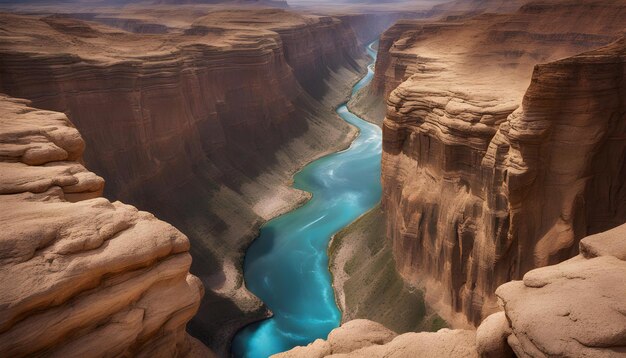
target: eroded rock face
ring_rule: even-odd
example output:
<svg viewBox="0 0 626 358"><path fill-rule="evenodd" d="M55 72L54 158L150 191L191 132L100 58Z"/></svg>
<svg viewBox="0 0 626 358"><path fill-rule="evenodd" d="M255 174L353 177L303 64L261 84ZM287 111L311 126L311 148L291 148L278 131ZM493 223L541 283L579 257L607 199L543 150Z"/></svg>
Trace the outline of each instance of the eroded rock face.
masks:
<svg viewBox="0 0 626 358"><path fill-rule="evenodd" d="M436 332L408 333L397 335L376 322L360 319L347 322L330 333L327 341L319 339L305 347L297 347L289 351L271 357L286 358L361 357L370 357L374 358L391 357L402 358L407 357L461 357L465 358L478 357L475 345L475 332L468 330L456 330L442 329Z"/></svg>
<svg viewBox="0 0 626 358"><path fill-rule="evenodd" d="M614 357L626 354L626 289L626 225L580 240L580 255L556 265L533 270L525 274L523 280L506 283L497 289L496 294L502 300L504 312L492 315L486 321L500 321L489 334L480 335L484 322L479 328L477 343L480 351L486 353L493 352L489 343L500 340L503 336L518 357L580 356L591 357Z"/></svg>
<svg viewBox="0 0 626 358"><path fill-rule="evenodd" d="M468 20L428 24L403 21L388 31L381 41L382 50L388 53L379 57L377 74L381 92L390 91L383 133L383 204L388 216L388 237L392 239L399 270L408 280L427 286L427 297L451 323L477 325L485 316L499 309L494 291L501 283L520 278L530 269L556 263L576 255L581 237L614 227L626 221L626 143L623 139L626 133L624 73L626 46L623 38L603 48L558 61L554 60L606 44L619 38L622 25L618 17L626 16L626 5L616 1L571 2L571 1L529 3L512 15L485 14ZM569 20L575 18L585 33L575 33Z"/></svg>
<svg viewBox="0 0 626 358"><path fill-rule="evenodd" d="M185 326L197 311L203 294L203 287L199 279L189 273L191 262L188 239L172 226L131 206L101 198L104 180L84 168L81 163L84 143L79 133L62 113L32 109L26 102L1 95L0 100L0 219L2 230L0 237L0 348L5 355L16 357L38 355L65 357L126 355L159 357L212 356L206 347L185 332Z"/></svg>

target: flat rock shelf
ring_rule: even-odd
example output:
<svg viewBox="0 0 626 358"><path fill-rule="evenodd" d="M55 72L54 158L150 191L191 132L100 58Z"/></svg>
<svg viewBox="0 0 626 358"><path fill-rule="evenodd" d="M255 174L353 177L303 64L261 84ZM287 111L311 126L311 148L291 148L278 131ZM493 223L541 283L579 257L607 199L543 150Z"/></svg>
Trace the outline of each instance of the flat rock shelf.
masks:
<svg viewBox="0 0 626 358"><path fill-rule="evenodd" d="M329 332L340 325L341 314L336 304L328 267L327 247L331 236L372 208L381 200L380 170L382 133L379 127L363 120L349 111L344 103L336 109L340 117L359 129L359 134L348 149L324 157L312 162L294 176L294 187L311 193L313 198L303 206L270 221L262 227L260 234L247 251L244 264L244 277L247 288L261 299L273 313L272 318L249 325L238 333L232 343L234 357L264 358L300 345L305 345L319 338L326 338ZM371 43L366 49L372 60L367 73L353 88L353 95L372 80L376 52Z"/></svg>

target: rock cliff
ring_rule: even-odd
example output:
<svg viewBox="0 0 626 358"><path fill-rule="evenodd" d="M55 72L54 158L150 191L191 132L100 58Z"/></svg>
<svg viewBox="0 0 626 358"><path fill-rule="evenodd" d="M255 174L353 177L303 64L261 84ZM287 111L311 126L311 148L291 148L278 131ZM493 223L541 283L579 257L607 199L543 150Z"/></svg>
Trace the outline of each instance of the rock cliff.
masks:
<svg viewBox="0 0 626 358"><path fill-rule="evenodd" d="M199 279L189 273L191 262L188 239L172 226L131 206L101 198L104 180L81 165L84 142L79 133L62 113L33 109L24 101L0 95L0 207L0 221L3 229L0 236L0 348L5 356L95 357L116 356L201 357L213 356L206 347L185 332L185 326L197 311L203 294L203 287Z"/></svg>
<svg viewBox="0 0 626 358"><path fill-rule="evenodd" d="M169 30L162 34L139 34L65 16L0 14L0 92L31 100L35 107L64 112L77 127L88 144L85 151L85 163L108 181L104 194L107 198L123 200L155 214L180 228L191 239L192 271L201 279L207 289L199 313L190 325L191 331L221 354L226 354L230 339L238 328L268 314L259 300L244 289L241 274L242 254L263 221L307 199L305 194L288 187L291 174L311 159L347 144L353 133L330 109L343 98L363 68L364 56L351 28L334 17L292 14L281 10L241 10L178 12L162 20ZM161 12L150 13L147 9L141 18L147 23L158 24Z"/></svg>
<svg viewBox="0 0 626 358"><path fill-rule="evenodd" d="M353 320L332 331L327 340L317 340L305 347L297 347L287 352L274 356L279 358L366 357L489 357L497 358L514 357L616 357L626 354L626 304L623 299L626 295L626 224L609 231L587 237L580 241L580 255L558 264L533 270L525 274L522 281L513 281L500 286L496 291L502 311L492 314L483 321L476 331L442 329L435 333L406 333L399 336L377 323L365 320Z"/></svg>
<svg viewBox="0 0 626 358"><path fill-rule="evenodd" d="M387 236L392 242L398 269L411 283L426 285L428 299L445 318L458 326L476 325L485 317L498 309L495 290L501 283L520 278L530 269L556 263L576 255L580 238L617 226L626 220L626 133L624 72L626 47L621 35L626 6L622 1L550 1L528 3L513 14L486 14L462 21L421 22L401 21L383 35L375 82L380 92L389 93L388 110L383 129L383 207L387 214ZM610 45L579 55L575 54L611 43Z"/></svg>

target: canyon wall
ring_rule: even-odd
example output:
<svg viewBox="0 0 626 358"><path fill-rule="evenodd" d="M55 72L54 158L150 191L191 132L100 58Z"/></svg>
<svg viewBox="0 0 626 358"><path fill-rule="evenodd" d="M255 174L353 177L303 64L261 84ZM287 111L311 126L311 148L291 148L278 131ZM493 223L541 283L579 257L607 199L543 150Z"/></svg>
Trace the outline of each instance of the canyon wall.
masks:
<svg viewBox="0 0 626 358"><path fill-rule="evenodd" d="M348 144L354 132L332 112L332 106L342 100L359 73L365 60L352 29L335 18L324 16L301 16L278 10L232 10L176 17L176 27L166 34L134 34L87 21L57 16L28 16L5 14L0 15L0 92L32 100L35 107L64 112L80 131L86 142L85 163L107 180L104 196L113 200L120 199L152 212L182 230L191 240L192 269L207 289L199 313L190 324L190 331L222 355L226 354L231 337L239 327L269 314L260 301L245 290L241 274L243 252L263 222L308 198L305 194L288 187L291 173L313 158ZM157 21L158 13L150 21Z"/></svg>
<svg viewBox="0 0 626 358"><path fill-rule="evenodd" d="M0 99L0 197L2 232L0 236L0 348L6 356L94 357L117 356L160 357L209 357L214 356L205 346L185 332L185 326L198 310L204 289L199 279L189 273L191 262L188 239L181 232L150 214L119 202L111 202L101 197L104 180L86 169L81 163L85 145L81 136L63 113L32 109L27 102L2 95Z"/></svg>
<svg viewBox="0 0 626 358"><path fill-rule="evenodd" d="M620 19L626 17L626 4L616 1L595 1L589 2L557 1L528 3L511 15L486 14L468 20L431 23L403 21L383 35L376 76L378 89L384 93L389 92L387 114L383 126L383 207L387 214L387 237L391 240L398 269L408 281L425 286L427 299L448 320L458 326L476 325L485 317L498 309L495 289L504 282L520 278L531 269L560 262L576 254L581 237L614 227L626 221L626 172L625 47ZM609 46L579 55L574 54L612 42Z"/></svg>
<svg viewBox="0 0 626 358"><path fill-rule="evenodd" d="M614 229L584 238L579 244L581 254L562 263L533 270L525 274L522 281L512 281L498 287L496 294L500 301L500 311L487 317L476 330L442 329L436 332L407 333L398 335L378 323L366 320L355 320L347 322L330 333L327 340L319 339L305 347L297 347L289 351L273 356L279 358L366 357L380 358L407 357L478 357L488 358L529 357L617 357L626 353L626 303L623 299L626 295L626 224Z"/></svg>
<svg viewBox="0 0 626 358"><path fill-rule="evenodd" d="M415 70L406 72L409 66L418 66L417 57L416 55L400 52L406 47L402 45L407 42L406 37L422 29L424 25L412 20L400 20L384 32L379 38L377 59L375 67L374 77L370 86L373 92L382 95L383 98L388 98L390 92L411 75ZM395 51L392 53L392 46Z"/></svg>

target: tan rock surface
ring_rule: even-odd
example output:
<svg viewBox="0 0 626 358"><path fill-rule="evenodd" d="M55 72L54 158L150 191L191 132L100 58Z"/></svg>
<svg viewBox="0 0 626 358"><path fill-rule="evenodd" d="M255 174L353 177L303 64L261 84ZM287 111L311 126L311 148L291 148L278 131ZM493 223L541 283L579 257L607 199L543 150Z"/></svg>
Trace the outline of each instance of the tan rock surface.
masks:
<svg viewBox="0 0 626 358"><path fill-rule="evenodd" d="M319 340L305 347L297 347L289 351L272 356L278 358L305 358L313 357L317 358L328 357L338 358L343 357L370 357L374 358L391 357L398 358L421 357L458 357L463 358L478 357L475 345L475 332L468 330L456 330L442 329L437 332L407 333L397 336L379 324L371 321L359 319L347 322L330 333L327 341Z"/></svg>
<svg viewBox="0 0 626 358"><path fill-rule="evenodd" d="M626 47L622 36L626 6L623 1L601 0L585 2L555 0L526 3L514 14L485 14L474 17L435 22L401 21L383 35L374 85L383 93L389 93L387 116L383 124L382 204L387 214L388 237L392 239L398 269L411 284L426 286L426 298L447 321L458 327L476 325L485 317L499 309L494 291L501 283L520 278L531 269L560 262L578 253L578 240L587 235L603 231L626 221L626 161L624 72ZM604 45L598 50L575 55Z"/></svg>
<svg viewBox="0 0 626 358"><path fill-rule="evenodd" d="M580 357L616 357L626 356L626 278L626 247L613 245L617 241L626 242L626 224L604 233L585 238L580 243L581 247L592 244L603 250L601 255L582 254L556 265L533 270L525 274L523 280L507 283L499 287L495 294L502 300L511 332L507 341L519 357L540 357L557 356ZM601 235L607 239L606 244L596 239Z"/></svg>
<svg viewBox="0 0 626 358"><path fill-rule="evenodd" d="M25 102L1 95L0 101L0 219L2 230L0 240L0 352L11 357L39 355L65 357L98 357L122 355L161 357L212 356L211 352L185 332L186 324L197 311L203 294L203 286L198 278L189 274L191 260L188 239L172 226L131 206L98 198L105 181L80 165L84 143L80 135L63 114L29 108Z"/></svg>
<svg viewBox="0 0 626 358"><path fill-rule="evenodd" d="M478 357L475 345L475 332L468 330L458 330L442 329L437 332L405 333L395 338L390 342L384 345L367 347L347 354L332 355L331 358L348 357L355 358L359 357L394 358L425 357L452 357L467 358Z"/></svg>
<svg viewBox="0 0 626 358"><path fill-rule="evenodd" d="M396 337L396 333L375 322L363 319L357 319L345 323L340 327L333 330L329 333L327 340L323 340L319 339L305 347L298 347L286 352L274 355L273 357L282 358L315 357L320 358L336 354L349 353L368 346L386 344Z"/></svg>
<svg viewBox="0 0 626 358"><path fill-rule="evenodd" d="M375 322L364 320L355 320L345 323L340 329L332 330L328 337L328 340L333 354L348 353L368 346L385 344L392 340L396 335L394 332Z"/></svg>
<svg viewBox="0 0 626 358"><path fill-rule="evenodd" d="M511 334L511 330L504 311L500 311L489 316L482 321L476 332L476 344L479 355L484 358L493 358L514 357L514 354L507 342L508 338Z"/></svg>
<svg viewBox="0 0 626 358"><path fill-rule="evenodd" d="M330 345L327 341L320 339L316 339L315 341L306 346L298 346L288 351L277 354L270 356L273 358L321 358L331 355L331 350Z"/></svg>

